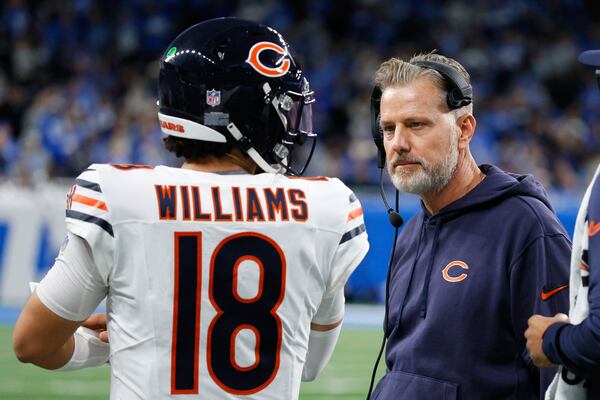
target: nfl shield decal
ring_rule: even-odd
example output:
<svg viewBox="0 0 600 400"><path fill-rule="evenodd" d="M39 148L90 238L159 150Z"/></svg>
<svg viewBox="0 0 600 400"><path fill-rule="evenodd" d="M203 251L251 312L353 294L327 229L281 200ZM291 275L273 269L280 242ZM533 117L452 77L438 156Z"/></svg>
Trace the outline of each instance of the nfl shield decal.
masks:
<svg viewBox="0 0 600 400"><path fill-rule="evenodd" d="M212 90L208 90L206 93L206 102L208 106L214 107L219 105L221 101L221 92L217 90L213 89Z"/></svg>

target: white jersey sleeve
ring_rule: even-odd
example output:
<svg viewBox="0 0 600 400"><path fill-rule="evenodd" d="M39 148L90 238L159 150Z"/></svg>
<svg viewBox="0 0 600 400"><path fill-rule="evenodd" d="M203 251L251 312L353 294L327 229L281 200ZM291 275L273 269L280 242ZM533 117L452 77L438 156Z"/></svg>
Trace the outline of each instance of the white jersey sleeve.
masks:
<svg viewBox="0 0 600 400"><path fill-rule="evenodd" d="M344 285L351 274L360 263L366 254L369 248L368 238L364 221L362 207L356 195L348 188L340 182L342 189L339 195L340 199L343 221L341 225L341 236L332 258L329 278L327 284L326 292L323 297L335 296L340 288Z"/></svg>
<svg viewBox="0 0 600 400"><path fill-rule="evenodd" d="M102 277L107 281L109 272L114 262L114 235L108 203L102 189L98 168L106 168L106 165L93 164L76 178L75 183L68 194L66 216L66 226L68 231L84 239L90 248L93 259Z"/></svg>
<svg viewBox="0 0 600 400"><path fill-rule="evenodd" d="M103 165L92 165L78 176L67 197L66 218L67 236L53 266L38 287L37 292L40 299L51 311L65 319L79 321L84 320L91 314L106 295L109 271L112 265L114 236L107 204L101 185L98 170Z"/></svg>
<svg viewBox="0 0 600 400"><path fill-rule="evenodd" d="M37 287L36 292L43 304L55 314L65 319L73 321L83 321L90 316L107 293L107 288L95 265L88 244L81 238L69 232L64 244L53 266Z"/></svg>

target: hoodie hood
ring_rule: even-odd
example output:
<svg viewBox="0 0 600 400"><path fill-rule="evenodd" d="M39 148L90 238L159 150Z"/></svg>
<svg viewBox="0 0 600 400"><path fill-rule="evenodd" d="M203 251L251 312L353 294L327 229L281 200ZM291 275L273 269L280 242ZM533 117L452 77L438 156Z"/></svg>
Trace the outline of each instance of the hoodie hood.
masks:
<svg viewBox="0 0 600 400"><path fill-rule="evenodd" d="M542 184L529 174L522 175L505 172L495 166L484 164L479 166L480 169L486 176L481 183L464 196L441 209L434 217L439 216L446 221L450 216L460 214L468 210L485 206L492 202L497 202L509 197L518 196L525 196L535 198L542 202L546 207L554 213L554 210L551 204L547 193ZM422 202L420 203L426 215L430 215Z"/></svg>

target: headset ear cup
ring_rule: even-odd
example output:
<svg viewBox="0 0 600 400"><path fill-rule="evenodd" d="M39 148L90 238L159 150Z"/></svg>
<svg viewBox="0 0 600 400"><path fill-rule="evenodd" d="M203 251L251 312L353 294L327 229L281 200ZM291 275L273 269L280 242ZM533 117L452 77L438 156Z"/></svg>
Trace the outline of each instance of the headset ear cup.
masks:
<svg viewBox="0 0 600 400"><path fill-rule="evenodd" d="M456 103L457 103L454 97L454 89L451 90L447 92L446 101L448 106L451 110L456 108Z"/></svg>
<svg viewBox="0 0 600 400"><path fill-rule="evenodd" d="M374 87L371 95L370 106L371 116L371 127L373 139L376 140L381 138L381 131L379 125L380 104L381 98L382 93L380 87Z"/></svg>
<svg viewBox="0 0 600 400"><path fill-rule="evenodd" d="M375 86L372 91L370 104L371 118L371 131L374 142L377 148L378 153L377 160L377 164L378 168L383 168L385 161L385 151L383 143L383 135L380 126L379 122L380 110L380 105L382 93L381 89L379 87Z"/></svg>
<svg viewBox="0 0 600 400"><path fill-rule="evenodd" d="M447 103L450 109L456 109L462 107L463 100L462 97L461 93L455 88L447 92Z"/></svg>

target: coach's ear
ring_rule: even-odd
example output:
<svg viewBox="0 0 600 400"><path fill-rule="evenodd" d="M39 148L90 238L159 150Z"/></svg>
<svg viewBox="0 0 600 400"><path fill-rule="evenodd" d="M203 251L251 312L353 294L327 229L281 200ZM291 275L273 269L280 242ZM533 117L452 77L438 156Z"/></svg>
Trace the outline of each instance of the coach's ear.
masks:
<svg viewBox="0 0 600 400"><path fill-rule="evenodd" d="M475 131L476 125L476 120L472 114L467 114L457 118L457 124L460 130L458 142L459 149L463 149L467 147L473 136Z"/></svg>

